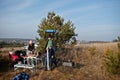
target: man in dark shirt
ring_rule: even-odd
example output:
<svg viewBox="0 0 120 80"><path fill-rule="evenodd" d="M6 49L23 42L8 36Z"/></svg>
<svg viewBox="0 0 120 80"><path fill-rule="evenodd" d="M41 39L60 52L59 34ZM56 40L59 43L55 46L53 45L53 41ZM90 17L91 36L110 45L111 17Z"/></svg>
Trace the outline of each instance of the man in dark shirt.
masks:
<svg viewBox="0 0 120 80"><path fill-rule="evenodd" d="M35 48L34 44L30 39L28 46L27 54L29 57L30 54L34 54Z"/></svg>

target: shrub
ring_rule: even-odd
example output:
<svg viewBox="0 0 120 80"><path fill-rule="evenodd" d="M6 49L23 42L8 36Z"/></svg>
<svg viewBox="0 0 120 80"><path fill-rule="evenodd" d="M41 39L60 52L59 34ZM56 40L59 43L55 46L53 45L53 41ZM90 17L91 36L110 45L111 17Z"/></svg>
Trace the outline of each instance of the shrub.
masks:
<svg viewBox="0 0 120 80"><path fill-rule="evenodd" d="M3 41L1 42L0 43L0 48L9 47L20 47L24 46L24 43L14 42L12 42L8 43Z"/></svg>
<svg viewBox="0 0 120 80"><path fill-rule="evenodd" d="M91 56L91 57L95 55L95 53L96 47L91 47L87 50L90 52Z"/></svg>
<svg viewBox="0 0 120 80"><path fill-rule="evenodd" d="M109 49L107 49L105 53L104 60L103 59L103 64L105 68L109 73L114 74L120 74L120 52L116 53L115 53Z"/></svg>
<svg viewBox="0 0 120 80"><path fill-rule="evenodd" d="M120 52L120 41L118 44L118 52Z"/></svg>

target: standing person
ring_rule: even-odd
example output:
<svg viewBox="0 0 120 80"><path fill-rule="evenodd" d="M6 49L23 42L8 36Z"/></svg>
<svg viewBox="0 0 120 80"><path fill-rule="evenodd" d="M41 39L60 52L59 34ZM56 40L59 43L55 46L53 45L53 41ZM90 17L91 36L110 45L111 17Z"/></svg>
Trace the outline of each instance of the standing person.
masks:
<svg viewBox="0 0 120 80"><path fill-rule="evenodd" d="M32 40L30 40L28 46L27 52L27 56L35 54L34 53L35 49L34 42L33 44Z"/></svg>
<svg viewBox="0 0 120 80"><path fill-rule="evenodd" d="M50 35L49 34L47 42L45 46L45 49L49 49L47 48L55 50L55 46L53 41L53 37Z"/></svg>
<svg viewBox="0 0 120 80"><path fill-rule="evenodd" d="M49 35L48 38L48 40L45 46L45 49L46 57L43 58L46 58L42 61L44 61L43 64L44 62L44 67L45 71L47 67L49 71L49 69L51 70L53 66L53 58L55 53L54 49L55 50L54 46L55 48L53 40L51 35ZM46 59L47 59L47 60L46 61ZM49 68L48 67L49 65Z"/></svg>

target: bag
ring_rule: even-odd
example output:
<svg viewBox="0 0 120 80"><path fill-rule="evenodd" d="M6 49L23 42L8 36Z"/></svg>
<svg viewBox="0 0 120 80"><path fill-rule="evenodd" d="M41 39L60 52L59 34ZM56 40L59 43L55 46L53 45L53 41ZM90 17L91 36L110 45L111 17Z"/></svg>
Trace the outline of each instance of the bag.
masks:
<svg viewBox="0 0 120 80"><path fill-rule="evenodd" d="M23 72L21 73L20 73L13 77L12 80L29 80L29 75L27 73Z"/></svg>

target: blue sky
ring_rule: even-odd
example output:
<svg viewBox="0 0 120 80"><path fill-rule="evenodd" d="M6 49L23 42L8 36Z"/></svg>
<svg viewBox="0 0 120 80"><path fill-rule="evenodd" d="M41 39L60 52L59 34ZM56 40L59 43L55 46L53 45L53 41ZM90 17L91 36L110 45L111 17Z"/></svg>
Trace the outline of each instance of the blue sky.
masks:
<svg viewBox="0 0 120 80"><path fill-rule="evenodd" d="M34 39L39 36L37 32L38 26L43 18L47 16L48 12L54 11L57 14L55 15L59 15L66 20L65 21L71 20L74 25L75 28L76 26L76 30L75 31L78 35L77 39L82 40L90 41L91 40L97 40L112 41L112 40L117 38L117 36L120 36L120 0L0 0L0 38L25 38Z"/></svg>

